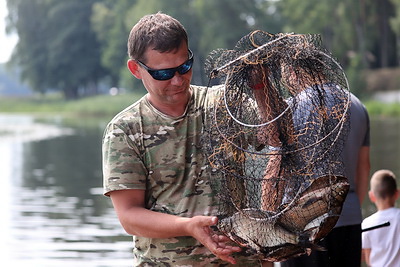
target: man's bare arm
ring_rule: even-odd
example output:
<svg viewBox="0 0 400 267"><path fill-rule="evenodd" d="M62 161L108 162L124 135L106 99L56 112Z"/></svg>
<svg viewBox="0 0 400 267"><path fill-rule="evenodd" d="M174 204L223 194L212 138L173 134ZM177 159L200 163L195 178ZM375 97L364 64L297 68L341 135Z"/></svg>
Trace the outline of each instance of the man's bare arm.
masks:
<svg viewBox="0 0 400 267"><path fill-rule="evenodd" d="M234 258L229 254L240 251L240 247L230 246L226 244L229 240L227 237L212 233L210 226L217 224L217 217L213 216L196 216L191 218L187 218L148 210L144 206L144 202L145 190L129 189L131 190L124 190L114 191L110 194L114 208L121 223L127 233L133 235L154 238L170 238L180 236L192 236L205 246L214 254L223 260L233 263L235 262Z"/></svg>
<svg viewBox="0 0 400 267"><path fill-rule="evenodd" d="M361 205L368 191L369 180L370 170L370 147L368 146L364 146L360 148L358 156L357 170L355 182L356 186L356 191Z"/></svg>

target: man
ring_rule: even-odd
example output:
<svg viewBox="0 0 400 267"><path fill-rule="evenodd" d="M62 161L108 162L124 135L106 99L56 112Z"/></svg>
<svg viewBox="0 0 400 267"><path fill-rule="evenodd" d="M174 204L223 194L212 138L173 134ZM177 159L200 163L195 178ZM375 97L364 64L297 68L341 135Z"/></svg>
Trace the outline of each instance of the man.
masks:
<svg viewBox="0 0 400 267"><path fill-rule="evenodd" d="M310 256L303 256L291 259L280 264L284 267L303 266L318 266L325 267L329 266L334 267L338 266L345 267L353 267L361 265L361 225L362 219L361 208L361 204L368 190L368 184L370 167L369 150L370 141L369 126L369 119L368 114L364 106L357 97L351 94L350 121L350 130L342 153L345 166L345 172L350 184L350 189L343 206L341 215L333 230L322 240L321 245L326 248L326 251L313 251Z"/></svg>
<svg viewBox="0 0 400 267"><path fill-rule="evenodd" d="M239 247L227 245L228 240L225 236L214 234L209 226L216 225L214 193L211 188L209 178L210 170L203 154L200 136L203 128L203 121L213 101L220 91L191 85L193 54L189 49L187 34L180 22L166 14L159 13L145 16L132 28L128 42L129 59L127 65L129 70L136 78L141 80L148 93L142 98L116 116L107 126L103 140L103 168L105 195L110 196L119 219L126 232L134 236L134 248L135 266L164 266L179 265L192 266L231 264L237 263L244 266L255 266L258 262L247 258L233 257L232 253L240 251Z"/></svg>

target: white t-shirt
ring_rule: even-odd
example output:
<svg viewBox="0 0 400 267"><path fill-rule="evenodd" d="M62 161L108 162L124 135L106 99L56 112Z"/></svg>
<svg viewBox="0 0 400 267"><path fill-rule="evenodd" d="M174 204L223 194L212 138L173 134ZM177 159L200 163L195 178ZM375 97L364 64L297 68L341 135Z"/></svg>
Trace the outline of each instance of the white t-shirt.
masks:
<svg viewBox="0 0 400 267"><path fill-rule="evenodd" d="M390 208L379 211L364 219L362 225L362 229L363 229L378 225L389 221L390 223L389 227L384 227L368 231L362 233L362 249L371 249L370 258L370 263L372 267L395 267L400 266L400 209L396 208Z"/></svg>

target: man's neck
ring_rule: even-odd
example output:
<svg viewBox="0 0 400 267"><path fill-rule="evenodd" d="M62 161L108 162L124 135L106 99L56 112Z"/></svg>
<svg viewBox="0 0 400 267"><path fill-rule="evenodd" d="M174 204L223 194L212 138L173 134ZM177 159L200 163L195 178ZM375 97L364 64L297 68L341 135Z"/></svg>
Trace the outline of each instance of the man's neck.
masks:
<svg viewBox="0 0 400 267"><path fill-rule="evenodd" d="M164 105L161 103L160 103L156 105L152 102L151 98L147 96L147 99L150 104L156 109L162 113L169 116L174 117L179 117L185 114L186 111L192 95L192 93L190 89L189 94L187 99L184 105Z"/></svg>

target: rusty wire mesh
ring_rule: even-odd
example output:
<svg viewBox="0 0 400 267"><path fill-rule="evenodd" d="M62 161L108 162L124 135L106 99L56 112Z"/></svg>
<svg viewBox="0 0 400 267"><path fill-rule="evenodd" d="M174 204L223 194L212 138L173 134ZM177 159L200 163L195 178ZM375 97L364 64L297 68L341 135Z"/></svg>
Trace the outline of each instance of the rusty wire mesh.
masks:
<svg viewBox="0 0 400 267"><path fill-rule="evenodd" d="M349 126L348 122L350 99L347 80L341 67L323 47L319 35L289 34L272 34L261 31L255 31L243 37L232 50L216 50L209 54L206 64L206 70L211 79L218 79L225 84L223 95L217 99L205 129L206 152L213 171L212 185L216 190L219 200L219 218L218 229L244 248L244 253L255 255L262 259L278 261L309 252L334 226L340 213L349 186L347 182L341 155Z"/></svg>

